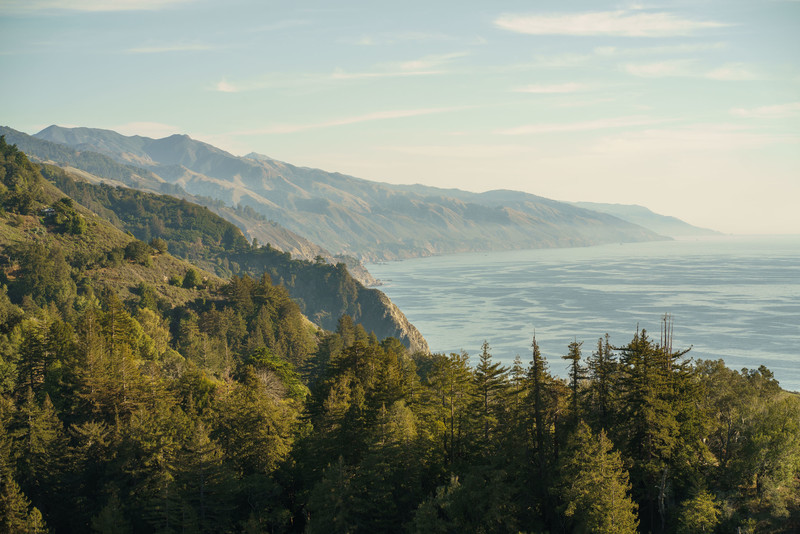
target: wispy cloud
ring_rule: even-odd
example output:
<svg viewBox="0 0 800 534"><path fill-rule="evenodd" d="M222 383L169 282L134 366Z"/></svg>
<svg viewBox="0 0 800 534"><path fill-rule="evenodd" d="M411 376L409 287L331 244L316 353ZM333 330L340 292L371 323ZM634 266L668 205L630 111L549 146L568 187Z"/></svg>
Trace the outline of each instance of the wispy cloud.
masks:
<svg viewBox="0 0 800 534"><path fill-rule="evenodd" d="M621 66L622 70L634 76L647 78L682 77L703 78L722 81L744 81L758 79L758 75L753 72L749 67L743 64L727 64L711 70L707 70L698 66L697 59L679 59L645 63L628 63Z"/></svg>
<svg viewBox="0 0 800 534"><path fill-rule="evenodd" d="M354 40L348 41L355 45L368 46L391 45L400 43L415 42L448 41L456 40L456 37L445 33L435 32L388 32L378 34L364 35Z"/></svg>
<svg viewBox="0 0 800 534"><path fill-rule="evenodd" d="M798 142L798 136L780 135L751 132L734 125L724 124L702 124L678 128L646 130L607 137L597 142L592 148L592 152L616 156L628 154L659 153L674 154L684 152L711 151L731 151L745 149L757 149L768 145Z"/></svg>
<svg viewBox="0 0 800 534"><path fill-rule="evenodd" d="M651 13L623 10L614 11L530 15L512 14L505 14L498 17L494 22L497 27L514 32L534 35L613 36L640 37L663 37L691 35L695 31L729 26L729 24L715 21L701 21L682 18L666 12Z"/></svg>
<svg viewBox="0 0 800 534"><path fill-rule="evenodd" d="M692 76L693 74L691 67L695 60L689 60L683 59L681 60L670 60L658 62L644 63L626 64L622 66L623 70L628 73L635 76L649 78L673 77Z"/></svg>
<svg viewBox="0 0 800 534"><path fill-rule="evenodd" d="M391 71L355 72L350 72L340 69L338 69L326 78L330 80L355 80L364 79L387 78L425 76L441 74L445 71L437 69L429 69L415 70L403 69Z"/></svg>
<svg viewBox="0 0 800 534"><path fill-rule="evenodd" d="M464 145L421 145L399 146L389 146L379 147L383 150L404 154L419 156L453 159L493 159L528 153L535 151L530 145L496 145L466 144Z"/></svg>
<svg viewBox="0 0 800 534"><path fill-rule="evenodd" d="M347 71L343 69L337 69L328 74L285 75L278 73L252 80L232 82L224 78L217 82L214 87L216 91L225 92L243 92L276 87L319 86L323 84L343 81L439 75L447 73L448 64L457 59L468 55L463 52L426 56L412 60L379 64L367 71Z"/></svg>
<svg viewBox="0 0 800 534"><path fill-rule="evenodd" d="M335 80L347 80L377 78L418 76L442 74L446 66L455 60L467 56L464 52L453 53L425 56L417 59L405 61L384 63L375 66L373 70L358 72L348 72L342 69L337 69L330 77Z"/></svg>
<svg viewBox="0 0 800 534"><path fill-rule="evenodd" d="M758 76L749 69L746 65L737 63L738 64L728 64L710 71L705 74L705 77L711 79L725 81L742 81L758 79Z"/></svg>
<svg viewBox="0 0 800 534"><path fill-rule="evenodd" d="M439 68L457 59L467 56L467 52L456 52L447 54L429 55L418 59L388 64L389 70L394 70L393 67L395 67L400 71L414 71L427 70Z"/></svg>
<svg viewBox="0 0 800 534"><path fill-rule="evenodd" d="M213 50L215 47L203 44L173 44L171 45L158 45L137 47L126 50L128 51L126 52L140 54L178 52L188 52Z"/></svg>
<svg viewBox="0 0 800 534"><path fill-rule="evenodd" d="M700 52L712 51L725 49L728 45L724 42L718 42L714 43L690 43L666 46L648 47L624 47L608 46L596 47L593 51L595 55L603 57L633 57L665 55L694 54Z"/></svg>
<svg viewBox="0 0 800 534"><path fill-rule="evenodd" d="M458 111L470 108L461 106L458 107L424 108L418 109L381 111L315 123L297 124L283 124L245 131L232 132L226 135L254 135L294 133L303 131L348 125L376 121L398 119Z"/></svg>
<svg viewBox="0 0 800 534"><path fill-rule="evenodd" d="M588 90L587 86L583 84L572 82L567 83L557 84L535 84L519 87L513 89L514 92L538 94L556 94L571 93Z"/></svg>
<svg viewBox="0 0 800 534"><path fill-rule="evenodd" d="M493 133L503 135L522 135L556 133L578 132L633 127L651 125L657 123L666 122L662 119L655 119L643 116L629 116L625 117L620 117L587 121L567 123L543 123L526 125L508 129L498 130Z"/></svg>
<svg viewBox="0 0 800 534"><path fill-rule="evenodd" d="M800 115L800 102L795 102L791 103L758 107L749 109L743 108L735 108L730 111L731 114L740 117L746 118L769 119L777 119L788 118Z"/></svg>
<svg viewBox="0 0 800 534"><path fill-rule="evenodd" d="M130 11L154 11L192 2L195 0L64 0L4 0L0 5L3 11L16 12L45 11L57 10L70 11L99 12Z"/></svg>
<svg viewBox="0 0 800 534"><path fill-rule="evenodd" d="M219 81L216 85L216 90L220 92L233 93L239 92L240 88L231 83L227 82L227 80L223 78L223 79Z"/></svg>

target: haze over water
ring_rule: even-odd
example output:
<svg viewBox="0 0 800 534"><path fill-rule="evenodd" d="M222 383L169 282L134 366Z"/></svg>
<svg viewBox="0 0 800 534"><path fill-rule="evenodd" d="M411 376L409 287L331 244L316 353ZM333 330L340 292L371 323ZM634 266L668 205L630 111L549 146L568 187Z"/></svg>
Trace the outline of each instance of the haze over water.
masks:
<svg viewBox="0 0 800 534"><path fill-rule="evenodd" d="M609 332L612 344L623 345L631 340L638 325L658 341L662 316L668 312L674 320L674 349L693 347L687 356L697 359L723 359L732 369L768 367L786 390L800 390L800 236L734 237L574 248L451 255L369 265L370 272L385 283L382 289L423 334L434 352L456 352L462 349L476 357L484 340L489 340L494 358L510 365L518 353L527 366L533 332L554 373L565 377L563 355L573 338L583 342L584 359L595 349L598 338Z"/></svg>

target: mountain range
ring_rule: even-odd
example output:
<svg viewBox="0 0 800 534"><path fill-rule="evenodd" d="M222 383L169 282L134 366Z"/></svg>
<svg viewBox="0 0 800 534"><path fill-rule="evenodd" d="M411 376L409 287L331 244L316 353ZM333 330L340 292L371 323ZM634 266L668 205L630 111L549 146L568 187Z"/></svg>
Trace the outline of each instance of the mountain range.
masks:
<svg viewBox="0 0 800 534"><path fill-rule="evenodd" d="M695 237L721 235L717 231L692 225L672 216L657 214L645 207L636 205L615 204L588 202L573 202L576 206L611 215L646 228L662 235L677 238Z"/></svg>
<svg viewBox="0 0 800 534"><path fill-rule="evenodd" d="M249 208L286 229L332 252L351 255L367 261L387 260L435 254L488 250L580 246L613 242L631 242L665 239L658 233L608 214L516 191L494 191L479 193L417 185L409 186L385 184L321 170L295 166L258 154L239 157L185 135L174 135L161 139L138 136L125 136L110 130L50 126L32 137L67 146L80 153L93 152L110 158L122 165L142 169L144 173L131 173L129 185L142 188L157 186L162 191L175 185L196 196L209 197L230 207Z"/></svg>

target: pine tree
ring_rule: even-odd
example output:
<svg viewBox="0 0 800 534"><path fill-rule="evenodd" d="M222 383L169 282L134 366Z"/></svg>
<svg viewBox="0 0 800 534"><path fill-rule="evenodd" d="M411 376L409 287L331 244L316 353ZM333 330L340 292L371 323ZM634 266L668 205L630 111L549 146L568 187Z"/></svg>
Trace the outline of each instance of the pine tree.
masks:
<svg viewBox="0 0 800 534"><path fill-rule="evenodd" d="M6 474L0 482L0 531L4 534L13 534L22 533L26 531L30 502L21 490L16 482Z"/></svg>
<svg viewBox="0 0 800 534"><path fill-rule="evenodd" d="M218 444L209 438L208 432L202 420L196 419L191 434L177 455L175 462L175 474L176 488L180 495L180 505L182 509L178 517L196 517L196 529L201 532L220 532L226 530L232 510L230 499L233 494L230 475L223 464L224 455Z"/></svg>
<svg viewBox="0 0 800 534"><path fill-rule="evenodd" d="M570 361L568 373L569 377L569 386L571 390L570 403L571 418L574 424L581 418L581 412L579 399L581 382L585 377L585 369L580 365L582 343L575 340L568 345L568 354L561 358Z"/></svg>
<svg viewBox="0 0 800 534"><path fill-rule="evenodd" d="M535 335L532 342L532 358L528 373L528 379L530 386L530 401L533 405L533 419L535 438L536 464L542 481L545 470L546 458L545 453L546 449L545 432L545 402L547 395L546 391L549 380L549 374L547 370L547 361L541 354Z"/></svg>
<svg viewBox="0 0 800 534"><path fill-rule="evenodd" d="M433 398L429 400L434 408L438 427L441 431L440 438L447 463L451 466L464 458L468 451L467 440L471 433L471 424L473 417L470 411L470 401L474 396L474 381L468 364L469 356L463 353L452 353L448 356L434 354L432 367L426 377L426 384L429 388L428 392Z"/></svg>
<svg viewBox="0 0 800 534"><path fill-rule="evenodd" d="M620 361L622 373L621 405L625 407L620 419L629 422L618 427L620 443L635 463L631 471L634 493L641 506L642 518L651 530L664 530L667 519L669 502L667 498L675 473L673 455L680 450L681 405L692 399L683 399L679 394L679 382L689 378L684 374L685 366L679 359L688 351L673 352L665 346L660 346L652 342L644 330L638 332L630 343L621 349Z"/></svg>
<svg viewBox="0 0 800 534"><path fill-rule="evenodd" d="M719 521L720 511L719 506L716 502L714 496L705 490L699 490L689 499L681 503L678 516L679 527L678 532L688 534L704 532L713 532Z"/></svg>
<svg viewBox="0 0 800 534"><path fill-rule="evenodd" d="M474 376L476 399L476 413L478 414L479 424L482 428L482 444L480 448L487 452L490 450L491 440L500 421L506 387L506 382L505 378L507 371L499 362L492 362L492 356L489 350L488 342L484 341L478 363L474 372Z"/></svg>
<svg viewBox="0 0 800 534"><path fill-rule="evenodd" d="M612 451L612 444L603 430L598 436L594 436L587 425L581 422L560 459L560 481L555 490L562 502L561 511L572 526L571 531L601 534L632 534L636 532L638 521L636 517L636 505L629 496L630 484L619 451Z"/></svg>
<svg viewBox="0 0 800 534"><path fill-rule="evenodd" d="M10 432L16 452L18 481L35 503L46 502L53 506L59 504L55 497L59 492L60 475L64 472L63 455L66 449L66 439L62 424L49 398L45 397L41 407L35 399L33 391L29 389L26 400L17 413L14 427Z"/></svg>
<svg viewBox="0 0 800 534"><path fill-rule="evenodd" d="M598 338L597 349L587 360L589 379L588 395L591 414L590 420L595 424L597 428L609 430L612 424L612 412L614 400L613 394L615 390L614 383L614 378L617 366L616 357L610 344L610 338L607 333L604 338Z"/></svg>

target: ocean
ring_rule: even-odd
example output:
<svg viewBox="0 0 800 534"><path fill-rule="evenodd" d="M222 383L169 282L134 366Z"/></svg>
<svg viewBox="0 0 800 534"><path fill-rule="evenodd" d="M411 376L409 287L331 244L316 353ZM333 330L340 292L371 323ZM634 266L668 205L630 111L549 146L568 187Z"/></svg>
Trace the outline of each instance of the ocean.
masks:
<svg viewBox="0 0 800 534"><path fill-rule="evenodd" d="M475 363L484 339L489 342L494 359L510 365L518 354L527 367L534 335L554 374L565 377L566 362L562 358L572 340L583 341L584 358L596 348L598 338L608 333L614 346L626 345L639 326L658 342L663 316L669 313L673 324L673 349L692 348L686 356L696 359L722 359L733 369L768 367L786 390L800 391L800 236L723 237L575 248L455 254L368 265L369 271L384 283L381 288L423 334L433 352L468 352Z"/></svg>

